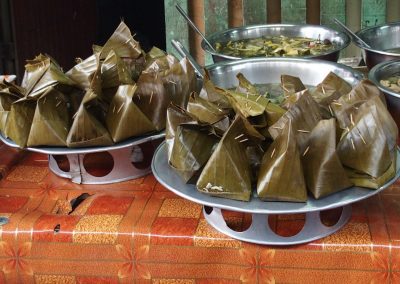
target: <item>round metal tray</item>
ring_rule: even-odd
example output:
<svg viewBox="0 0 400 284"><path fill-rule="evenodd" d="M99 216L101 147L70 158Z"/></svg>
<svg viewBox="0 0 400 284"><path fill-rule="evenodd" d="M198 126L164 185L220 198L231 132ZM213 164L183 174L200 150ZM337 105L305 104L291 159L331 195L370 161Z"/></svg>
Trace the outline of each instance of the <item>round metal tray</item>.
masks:
<svg viewBox="0 0 400 284"><path fill-rule="evenodd" d="M154 150L155 146L153 141L163 138L166 132L163 131L143 136L131 138L116 144L109 146L90 147L80 148L52 147L28 147L24 150L50 155L48 156L49 164L49 169L55 174L61 177L71 179L72 182L86 184L106 184L124 181L141 177L150 173L151 169L150 165L151 157L146 157L146 155L152 155ZM88 154L107 152L108 159L113 161L107 174L97 176L93 175L86 167L85 162L85 156ZM59 166L56 156L65 156L69 165L68 170L64 170ZM21 148L13 141L6 138L0 133L0 140L10 147Z"/></svg>
<svg viewBox="0 0 400 284"><path fill-rule="evenodd" d="M353 187L317 200L310 196L308 197L308 201L304 203L280 202L265 202L260 200L254 194L249 202L238 201L210 196L197 191L195 185L184 183L178 174L169 166L167 158L167 149L164 141L156 150L153 157L152 166L152 170L154 175L159 182L168 189L182 197L205 206L214 208L211 213L203 211L206 219L209 223L218 230L234 238L246 241L260 244L279 245L289 245L303 243L323 237L332 234L346 224L351 216L351 208L350 204L367 198L380 192L395 182L400 177L400 155L399 151L397 157L396 176L380 188L376 190L358 187ZM275 234L269 226L265 219L271 214L297 214L305 212L306 216L305 224L303 228L297 235L289 237L283 237ZM253 214L252 223L249 229L243 232L237 232L230 229L226 224L221 213L221 209L249 213ZM333 226L328 227L321 223L319 212L325 210L331 209L343 206L342 214L337 223Z"/></svg>

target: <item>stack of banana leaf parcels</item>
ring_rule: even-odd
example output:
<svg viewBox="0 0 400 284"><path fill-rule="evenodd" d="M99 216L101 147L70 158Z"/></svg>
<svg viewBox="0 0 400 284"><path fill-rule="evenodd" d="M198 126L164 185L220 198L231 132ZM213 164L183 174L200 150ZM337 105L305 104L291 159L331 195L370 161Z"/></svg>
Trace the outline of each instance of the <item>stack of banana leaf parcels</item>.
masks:
<svg viewBox="0 0 400 284"><path fill-rule="evenodd" d="M307 202L308 195L318 199L353 186L377 189L395 176L396 164L398 127L387 110L385 99L376 86L368 80L363 80L353 87L332 72L313 90L306 88L299 78L287 75L281 75L282 99L278 100L260 92L259 87L248 81L243 74L238 73L238 87L231 89L219 88L212 83L207 75L200 93L192 93L186 109L171 105L167 112L166 143L169 163L187 183L195 183L198 191L213 196L248 201L255 196L265 201Z"/></svg>
<svg viewBox="0 0 400 284"><path fill-rule="evenodd" d="M128 27L122 22L103 46L93 46L93 55L84 60L78 59L76 65L65 74L57 63L49 56L42 54L27 62L24 76L21 87L5 81L0 82L0 132L21 147L52 146L73 147L108 146L126 139L162 130L165 126L166 111L171 102L183 107L187 104L188 95L195 90L196 80L193 68L185 59L179 61L174 57L154 47L147 55L141 48L140 44L133 37Z"/></svg>

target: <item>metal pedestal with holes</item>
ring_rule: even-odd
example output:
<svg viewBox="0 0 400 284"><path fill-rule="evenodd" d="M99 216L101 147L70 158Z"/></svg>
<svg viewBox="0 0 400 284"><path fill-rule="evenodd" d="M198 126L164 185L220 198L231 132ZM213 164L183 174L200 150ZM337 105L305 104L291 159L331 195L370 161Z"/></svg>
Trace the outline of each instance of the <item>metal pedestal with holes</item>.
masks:
<svg viewBox="0 0 400 284"><path fill-rule="evenodd" d="M150 161L150 157L147 157L142 148L145 143L155 143L155 141L161 139L166 135L163 131L155 134L128 139L122 142L110 146L79 148L51 147L31 147L25 148L30 151L37 152L49 155L49 167L52 172L62 177L71 179L72 182L86 184L102 184L113 183L136 178L143 176L151 172ZM109 153L113 160L113 165L110 172L103 176L95 176L89 173L84 164L84 159L87 154L96 153L100 153L105 152ZM60 168L55 157L58 155L65 155L69 164L69 170L65 171ZM0 139L9 146L14 147L19 147L12 140L4 138L0 133ZM141 163L141 159L149 159L149 163L143 167L136 166ZM154 153L151 150L151 155Z"/></svg>
<svg viewBox="0 0 400 284"><path fill-rule="evenodd" d="M263 202L254 195L249 202L238 201L210 196L202 193L196 190L195 185L184 183L178 174L168 165L166 145L164 141L155 152L153 157L152 166L153 174L160 183L171 191L184 198L203 205L204 207L203 211L205 218L209 224L219 231L233 238L253 243L269 245L294 245L309 242L329 235L335 232L341 228L347 223L351 216L351 203L359 201L374 195L387 188L399 178L400 174L400 154L398 151L397 160L396 175L389 181L379 189L374 190L358 187L353 187L317 200L310 197L306 203L278 202ZM268 216L275 214L297 214L299 213L305 213L305 223L301 231L296 235L288 237L282 237L273 232L268 223ZM221 209L249 213L252 215L252 221L250 227L241 233L233 230L228 227L222 214ZM340 217L336 224L330 227L326 226L321 222L320 213L322 211L342 207L342 212ZM205 207L211 207L212 211L206 210Z"/></svg>

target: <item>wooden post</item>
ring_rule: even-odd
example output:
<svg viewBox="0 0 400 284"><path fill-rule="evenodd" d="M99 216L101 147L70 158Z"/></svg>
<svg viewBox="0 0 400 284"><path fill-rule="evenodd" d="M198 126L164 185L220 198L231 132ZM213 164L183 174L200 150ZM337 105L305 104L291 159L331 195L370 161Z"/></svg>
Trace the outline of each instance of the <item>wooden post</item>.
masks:
<svg viewBox="0 0 400 284"><path fill-rule="evenodd" d="M234 27L243 26L243 0L231 0L229 1L228 2L228 26L230 27Z"/></svg>
<svg viewBox="0 0 400 284"><path fill-rule="evenodd" d="M400 1L398 0L387 0L386 13L387 13L386 18L387 22L391 22L398 21L400 20Z"/></svg>
<svg viewBox="0 0 400 284"><path fill-rule="evenodd" d="M198 0L196 1L188 1L188 15L204 35L205 33L204 9L204 0ZM200 35L198 35L191 27L189 30L189 39L190 53L194 58L200 65L204 65L204 52L201 46L202 39Z"/></svg>
<svg viewBox="0 0 400 284"><path fill-rule="evenodd" d="M306 0L306 23L309 24L319 25L320 23L320 0Z"/></svg>
<svg viewBox="0 0 400 284"><path fill-rule="evenodd" d="M267 22L270 23L281 23L281 1L279 0L267 0Z"/></svg>
<svg viewBox="0 0 400 284"><path fill-rule="evenodd" d="M346 24L348 28L355 32L361 29L361 9L362 1L360 0L347 0L346 3ZM345 56L346 57L352 57L357 56L357 57L361 55L361 53L360 49L353 44L351 44L347 49L346 47Z"/></svg>

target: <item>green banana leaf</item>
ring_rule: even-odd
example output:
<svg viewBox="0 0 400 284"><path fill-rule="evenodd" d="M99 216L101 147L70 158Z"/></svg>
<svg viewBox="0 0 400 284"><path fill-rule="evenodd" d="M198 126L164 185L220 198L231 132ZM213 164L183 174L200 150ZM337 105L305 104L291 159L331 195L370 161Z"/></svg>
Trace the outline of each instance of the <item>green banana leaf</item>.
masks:
<svg viewBox="0 0 400 284"><path fill-rule="evenodd" d="M187 107L187 111L191 113L194 116L200 121L207 123L212 124L217 128L224 132L228 129L229 125L228 111L218 108L215 104L201 98L199 96L197 93L193 92L190 96L189 101Z"/></svg>
<svg viewBox="0 0 400 284"><path fill-rule="evenodd" d="M210 79L209 74L207 70L204 70L203 86L199 94L199 96L203 99L215 104L218 107L222 109L232 109L232 107L227 97L221 92L220 93L220 88L217 89L217 88L214 84Z"/></svg>
<svg viewBox="0 0 400 284"><path fill-rule="evenodd" d="M156 130L152 123L133 101L133 97L135 94L137 87L136 85L120 85L116 93L111 102L106 118L106 126L112 138L115 143L126 139L130 137L142 135Z"/></svg>
<svg viewBox="0 0 400 284"><path fill-rule="evenodd" d="M260 94L256 87L241 73L238 73L237 76L236 76L239 81L239 84L237 88L236 87L236 92L243 93L248 93L254 95L259 96Z"/></svg>
<svg viewBox="0 0 400 284"><path fill-rule="evenodd" d="M307 147L305 151L301 156L302 164L306 183L308 189L316 199L319 199L333 193L340 191L353 185L349 179L342 165L336 152L336 123L334 118L327 120L321 120L313 130L310 135Z"/></svg>
<svg viewBox="0 0 400 284"><path fill-rule="evenodd" d="M7 135L5 132L5 130L7 118L11 109L11 104L24 96L24 89L23 89L12 83L10 83L6 81L3 82L0 82L0 132L3 132L6 137Z"/></svg>
<svg viewBox="0 0 400 284"><path fill-rule="evenodd" d="M112 35L104 45L101 50L100 55L100 60L104 60L112 49L120 58L137 58L141 56L143 52L141 48L139 43L133 37L130 30L125 23L122 21Z"/></svg>
<svg viewBox="0 0 400 284"><path fill-rule="evenodd" d="M186 124L190 123L194 124L198 124L196 118L185 110L176 105L172 104L167 108L166 125L166 134L165 139L167 147L168 153L168 160L171 160L172 150L177 130L179 126L184 123Z"/></svg>
<svg viewBox="0 0 400 284"><path fill-rule="evenodd" d="M213 196L245 201L249 201L251 196L252 189L251 184L251 168L246 156L246 142L252 139L246 128L247 120L238 114L235 119L218 144L204 168L197 182L196 186L199 191Z"/></svg>
<svg viewBox="0 0 400 284"><path fill-rule="evenodd" d="M11 139L20 147L22 148L26 147L27 142L36 106L36 100L28 98L22 98L12 103L10 111L8 115L5 127L4 133Z"/></svg>
<svg viewBox="0 0 400 284"><path fill-rule="evenodd" d="M299 148L296 144L296 129L292 126L295 125L289 117L282 130L265 153L262 160L258 177L257 186L257 192L258 196L261 200L270 201L307 202L307 191L304 177Z"/></svg>
<svg viewBox="0 0 400 284"><path fill-rule="evenodd" d="M47 145L56 146L67 146L66 140L71 124L68 108L69 101L65 95L54 88L50 86L45 92L37 101L37 102L27 142L27 146L30 147Z"/></svg>
<svg viewBox="0 0 400 284"><path fill-rule="evenodd" d="M195 183L202 169L210 157L215 146L218 142L219 138L210 132L203 130L204 126L200 125L180 124L177 129L173 144L171 158L169 161L170 166L174 168L180 175L185 182Z"/></svg>
<svg viewBox="0 0 400 284"><path fill-rule="evenodd" d="M306 92L297 101L274 125L270 126L268 130L274 140L284 131L286 125L290 120L292 125L293 130L293 134L301 153L305 150L308 138L310 134L313 129L318 123L322 118L320 112L318 104L314 100L308 92Z"/></svg>

